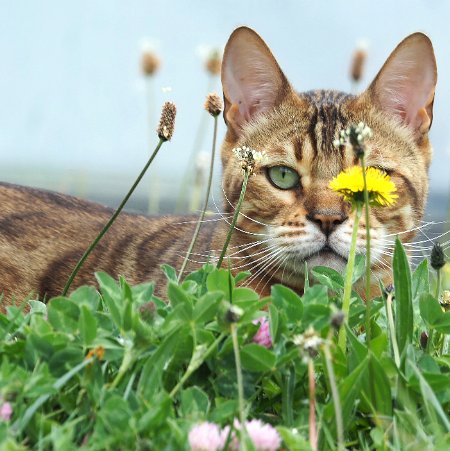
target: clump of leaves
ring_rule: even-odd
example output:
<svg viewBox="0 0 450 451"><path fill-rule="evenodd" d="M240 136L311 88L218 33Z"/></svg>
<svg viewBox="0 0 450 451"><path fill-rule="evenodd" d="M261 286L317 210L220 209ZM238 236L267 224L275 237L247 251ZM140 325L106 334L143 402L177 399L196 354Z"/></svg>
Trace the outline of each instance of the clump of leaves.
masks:
<svg viewBox="0 0 450 451"><path fill-rule="evenodd" d="M369 349L364 340L365 305L356 292L352 294L347 330L348 346L345 354L337 344L337 333L331 322L341 305L344 283L343 277L332 269L320 267L313 269L316 284L307 288L302 297L283 285L273 285L270 297L261 299L253 290L242 285L249 273L231 274L226 270L207 265L178 282L174 268L162 266L168 280L165 299L156 297L152 282L132 287L123 279L116 281L104 273L97 273L99 291L92 287L81 287L69 297L56 297L46 304L29 300L29 312L11 305L0 317L0 403L9 402L13 410L11 419L0 419L0 448L9 449L188 449L188 432L196 423L207 421L230 426L239 415L233 347L227 315L232 305L242 310L237 323L247 417L260 419L277 427L287 449L308 450L309 391L307 365L294 342L295 337L313 328L323 340L328 340L341 404L345 446L360 449L443 449L449 445L450 361L445 340L450 331L450 312L444 312L436 298L431 295L427 262L423 261L412 275L402 246L398 241L393 264L395 298L391 296L395 337L400 358L395 362L385 309L387 296L374 299L371 308L371 340ZM337 441L335 414L324 352L320 349L314 357L316 406L319 449L335 449ZM268 348L252 341L259 328L258 318L268 316L273 346ZM435 341L431 350L421 347L421 336L424 331ZM357 259L354 280L364 273L364 260Z"/></svg>

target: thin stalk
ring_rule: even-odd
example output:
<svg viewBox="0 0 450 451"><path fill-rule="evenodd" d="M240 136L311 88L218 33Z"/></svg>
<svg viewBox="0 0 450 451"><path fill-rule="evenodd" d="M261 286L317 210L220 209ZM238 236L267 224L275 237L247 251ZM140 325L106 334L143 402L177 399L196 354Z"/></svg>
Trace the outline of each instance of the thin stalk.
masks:
<svg viewBox="0 0 450 451"><path fill-rule="evenodd" d="M216 145L217 136L218 120L218 116L214 116L214 127L212 147L209 174L207 186L203 208L196 225L195 231L187 252L180 270L178 276L178 281L180 281L182 275L185 269L190 255L196 243L203 220L205 216L208 204L212 182L214 165Z"/></svg>
<svg viewBox="0 0 450 451"><path fill-rule="evenodd" d="M123 359L115 378L114 378L112 382L109 386L109 389L113 389L117 387L117 386L121 381L123 377L126 373L133 363L135 359L133 354L132 351L132 347L130 346L126 348L125 347L124 355Z"/></svg>
<svg viewBox="0 0 450 451"><path fill-rule="evenodd" d="M95 247L109 229L122 210L149 167L154 159L165 140L161 139L150 157L148 161L117 209L103 228L84 253L76 265L64 287L62 292L62 296L66 295L74 279L85 261Z"/></svg>
<svg viewBox="0 0 450 451"><path fill-rule="evenodd" d="M245 426L245 418L244 395L243 384L242 371L239 348L237 329L236 324L232 323L230 327L231 331L234 352L235 358L236 371L238 391L239 418L241 425L240 431L242 432Z"/></svg>
<svg viewBox="0 0 450 451"><path fill-rule="evenodd" d="M202 356L202 360L197 362L196 365L193 365L192 362L195 355L195 347L192 355L191 360L186 371L175 387L172 390L169 395L172 399L181 388L182 388L184 384L198 367L208 358L211 353L223 339L225 335L223 332L206 350Z"/></svg>
<svg viewBox="0 0 450 451"><path fill-rule="evenodd" d="M331 335L329 335L329 339L325 344L323 349L324 349L325 360L327 368L333 401L335 414L337 437L337 450L342 451L345 449L344 444L344 429L343 424L342 409L333 366L331 353L330 350L329 341L331 339Z"/></svg>
<svg viewBox="0 0 450 451"><path fill-rule="evenodd" d="M435 272L437 272L437 279L436 292L435 296L438 301L439 301L440 294L441 280L441 270L439 269Z"/></svg>
<svg viewBox="0 0 450 451"><path fill-rule="evenodd" d="M352 287L352 279L354 267L356 251L356 243L359 224L362 212L362 207L360 203L356 203L355 216L353 228L351 244L347 266L344 287L342 310L348 322L348 317L350 302ZM346 342L346 328L342 326L339 332L338 343L345 354Z"/></svg>
<svg viewBox="0 0 450 451"><path fill-rule="evenodd" d="M434 350L434 346L433 342L434 336L434 329L432 328L430 328L428 334L428 339L427 344L426 351L428 354L432 354Z"/></svg>
<svg viewBox="0 0 450 451"><path fill-rule="evenodd" d="M367 187L366 172L365 158L363 153L360 160L361 162L364 186L365 221L366 235L366 284L365 288L366 302L365 329L366 329L366 339L367 347L370 348L370 343L371 333L370 329L371 291L371 264L370 227L369 204L369 199Z"/></svg>
<svg viewBox="0 0 450 451"><path fill-rule="evenodd" d="M220 268L228 247L234 228L236 224L239 213L244 199L250 173L248 170L245 170L244 178L239 199L235 209L234 215L227 235L223 248L216 266L216 268Z"/></svg>
<svg viewBox="0 0 450 451"><path fill-rule="evenodd" d="M386 301L386 310L388 322L389 332L394 359L395 363L398 368L400 367L400 355L396 338L395 328L394 323L392 307L392 293L388 293Z"/></svg>
<svg viewBox="0 0 450 451"><path fill-rule="evenodd" d="M308 367L309 389L309 437L310 445L313 451L317 451L317 446L318 438L317 434L316 415L315 390L314 362L313 362L312 358L308 358Z"/></svg>

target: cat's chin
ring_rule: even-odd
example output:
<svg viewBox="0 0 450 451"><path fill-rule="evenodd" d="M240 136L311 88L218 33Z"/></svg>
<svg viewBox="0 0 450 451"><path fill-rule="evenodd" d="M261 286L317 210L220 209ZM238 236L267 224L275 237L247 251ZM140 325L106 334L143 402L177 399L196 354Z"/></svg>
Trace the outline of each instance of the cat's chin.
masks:
<svg viewBox="0 0 450 451"><path fill-rule="evenodd" d="M342 273L346 268L347 260L339 255L332 251L322 251L312 256L307 259L308 268L312 268L316 266L325 266L333 269L337 271Z"/></svg>

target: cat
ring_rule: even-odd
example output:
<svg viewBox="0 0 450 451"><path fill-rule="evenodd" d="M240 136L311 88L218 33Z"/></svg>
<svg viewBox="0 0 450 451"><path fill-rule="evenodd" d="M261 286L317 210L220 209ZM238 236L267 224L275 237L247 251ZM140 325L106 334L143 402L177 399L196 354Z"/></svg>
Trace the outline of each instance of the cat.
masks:
<svg viewBox="0 0 450 451"><path fill-rule="evenodd" d="M271 284L282 282L300 292L303 288L305 261L308 266L325 265L341 271L345 269L353 222L353 214L348 204L328 187L330 180L345 168L358 163L350 149L332 145L341 130L362 121L373 129L373 137L367 142L367 164L388 172L396 185L399 198L395 206L371 209L370 222L373 247L372 268L374 281L386 278L395 235L400 234L403 241L410 241L423 215L428 189L428 174L432 153L428 135L433 116L432 112L437 73L433 47L428 37L421 33L411 34L396 47L366 91L357 96L329 90L321 90L298 93L292 88L265 42L250 28L240 27L232 33L225 48L222 66L222 80L224 100L224 119L228 129L221 149L223 172L224 209L221 220L205 222L191 258L200 262L220 252L243 182L242 172L232 150L243 145L266 152L267 160L250 179L242 208L224 266L231 265L235 272L244 269L253 272L247 283L262 295L269 294ZM18 303L30 296L46 299L60 294L71 271L87 247L111 215L112 210L93 203L65 195L3 183L0 187L1 204L0 223L0 287L4 303ZM105 271L116 277L121 274L132 284L152 280L163 290L164 278L159 267L163 262L180 268L195 226L195 217L170 217L152 218L130 214L122 214L83 266L71 287L94 283L94 271ZM365 253L365 223L362 217L356 251ZM192 262L187 271L197 266Z"/></svg>

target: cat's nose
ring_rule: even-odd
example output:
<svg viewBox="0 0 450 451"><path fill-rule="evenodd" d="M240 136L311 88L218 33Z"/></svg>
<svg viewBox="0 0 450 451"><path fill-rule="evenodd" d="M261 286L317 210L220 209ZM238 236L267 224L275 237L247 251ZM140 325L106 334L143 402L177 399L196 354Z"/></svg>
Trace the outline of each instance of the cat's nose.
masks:
<svg viewBox="0 0 450 451"><path fill-rule="evenodd" d="M325 211L314 211L306 216L309 220L317 224L321 230L327 237L335 230L337 226L343 223L349 217L342 212L330 211Z"/></svg>

